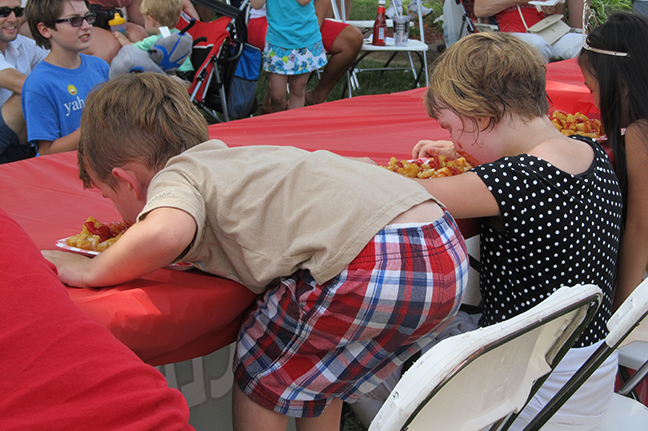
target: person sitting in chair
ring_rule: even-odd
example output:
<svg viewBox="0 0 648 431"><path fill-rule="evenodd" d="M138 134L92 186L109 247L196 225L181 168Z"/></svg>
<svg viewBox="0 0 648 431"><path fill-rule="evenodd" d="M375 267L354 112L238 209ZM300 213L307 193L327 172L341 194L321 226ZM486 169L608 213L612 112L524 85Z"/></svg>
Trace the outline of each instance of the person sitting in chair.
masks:
<svg viewBox="0 0 648 431"><path fill-rule="evenodd" d="M536 24L549 15L558 14L564 14L566 9L564 2L552 7L542 7L541 11L536 10L536 6L529 4L529 0L474 0L474 15L479 18L485 18L494 16L499 27L499 31L511 33L528 43L538 50L546 63L552 60L559 60L577 57L580 51L582 38L580 33L572 32L566 34L553 44L549 44L544 38L536 34L527 33L527 29ZM582 28L582 5L580 0L568 0L567 7L570 11L569 25L573 28Z"/></svg>

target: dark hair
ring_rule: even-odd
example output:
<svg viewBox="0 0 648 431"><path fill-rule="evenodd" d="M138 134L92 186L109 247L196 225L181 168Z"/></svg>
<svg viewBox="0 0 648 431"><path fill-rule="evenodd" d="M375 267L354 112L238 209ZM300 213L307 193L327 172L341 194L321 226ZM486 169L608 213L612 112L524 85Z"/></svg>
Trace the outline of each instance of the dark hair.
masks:
<svg viewBox="0 0 648 431"><path fill-rule="evenodd" d="M646 136L648 143L648 44L648 19L639 15L627 13L615 13L608 18L607 22L594 29L588 36L588 44L594 48L629 53L627 57L612 56L582 49L578 61L579 65L589 73L598 82L600 112L602 124L612 149L615 168L623 196L623 222L625 223L627 212L627 196L628 188L625 143L621 130L636 122Z"/></svg>
<svg viewBox="0 0 648 431"><path fill-rule="evenodd" d="M41 21L46 27L54 29L56 26L56 22L62 15L64 6L64 2L72 0L29 0L26 5L25 10L25 14L32 36L37 44L46 49L51 49L50 39L43 37L38 28L38 25ZM88 0L74 0L77 1L83 1L88 6Z"/></svg>

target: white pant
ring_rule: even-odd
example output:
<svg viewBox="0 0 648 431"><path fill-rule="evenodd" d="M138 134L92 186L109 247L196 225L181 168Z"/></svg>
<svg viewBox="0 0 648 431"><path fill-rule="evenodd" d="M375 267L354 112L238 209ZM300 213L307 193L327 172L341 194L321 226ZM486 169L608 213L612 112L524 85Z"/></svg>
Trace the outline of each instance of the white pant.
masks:
<svg viewBox="0 0 648 431"><path fill-rule="evenodd" d="M542 429L544 431L580 431L591 430L599 424L611 403L618 366L618 356L615 351L570 398ZM571 348L529 403L522 411L508 431L517 431L523 429L528 423L568 380L575 372L604 341L601 341L593 345L583 348Z"/></svg>
<svg viewBox="0 0 648 431"><path fill-rule="evenodd" d="M546 40L537 34L525 33L511 33L531 45L539 51L546 64L551 60L561 60L575 58L579 55L582 45L582 33L567 33L552 45L548 44Z"/></svg>

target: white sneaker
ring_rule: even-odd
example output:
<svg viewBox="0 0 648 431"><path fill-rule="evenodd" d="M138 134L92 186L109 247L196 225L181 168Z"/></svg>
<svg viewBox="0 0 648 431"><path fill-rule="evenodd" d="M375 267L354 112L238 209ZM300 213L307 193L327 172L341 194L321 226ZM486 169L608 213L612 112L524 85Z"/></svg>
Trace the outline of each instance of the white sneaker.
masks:
<svg viewBox="0 0 648 431"><path fill-rule="evenodd" d="M418 2L422 0L410 0L410 2L408 8L408 12L409 16L413 19L418 19ZM432 13L434 11L430 8L426 7L425 6L421 4L421 11L423 15L423 17L425 17Z"/></svg>

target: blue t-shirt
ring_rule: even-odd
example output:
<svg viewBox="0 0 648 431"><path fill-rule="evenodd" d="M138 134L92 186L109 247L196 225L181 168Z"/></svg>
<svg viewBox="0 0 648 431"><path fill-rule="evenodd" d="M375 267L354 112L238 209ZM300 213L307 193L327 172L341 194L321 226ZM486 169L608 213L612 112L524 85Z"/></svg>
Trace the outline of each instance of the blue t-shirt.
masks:
<svg viewBox="0 0 648 431"><path fill-rule="evenodd" d="M271 44L284 48L293 49L299 49L308 47L322 40L317 17L315 12L314 3L312 0L306 5L302 6L295 0L267 0L266 4L268 27L266 37L266 41Z"/></svg>
<svg viewBox="0 0 648 431"><path fill-rule="evenodd" d="M23 111L27 126L28 142L33 143L40 140L52 141L70 134L79 128L81 116L87 95L98 84L108 80L109 66L104 60L97 57L81 54L81 65L75 69L62 68L43 61L29 74L24 83L21 96Z"/></svg>

